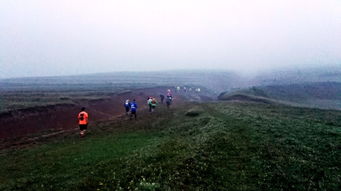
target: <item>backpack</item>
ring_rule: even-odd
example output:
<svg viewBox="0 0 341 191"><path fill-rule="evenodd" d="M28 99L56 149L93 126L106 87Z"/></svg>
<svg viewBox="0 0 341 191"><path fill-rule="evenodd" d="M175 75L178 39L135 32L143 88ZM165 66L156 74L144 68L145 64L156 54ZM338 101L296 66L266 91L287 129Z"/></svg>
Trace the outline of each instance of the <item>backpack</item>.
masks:
<svg viewBox="0 0 341 191"><path fill-rule="evenodd" d="M82 113L81 112L79 120L80 119L82 122L84 119L84 114Z"/></svg>

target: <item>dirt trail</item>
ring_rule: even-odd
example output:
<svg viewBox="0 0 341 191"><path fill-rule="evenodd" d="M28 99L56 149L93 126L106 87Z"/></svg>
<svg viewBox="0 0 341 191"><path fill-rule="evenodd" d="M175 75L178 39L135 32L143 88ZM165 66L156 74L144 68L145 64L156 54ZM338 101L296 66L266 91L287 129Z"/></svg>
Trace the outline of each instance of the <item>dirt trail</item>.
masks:
<svg viewBox="0 0 341 191"><path fill-rule="evenodd" d="M0 139L15 138L29 135L33 135L37 133L47 132L51 130L65 130L77 127L77 121L76 117L82 106L85 106L90 115L91 121L103 120L108 119L121 114L124 112L123 104L125 99L129 98L131 99L135 98L140 106L144 105L146 98L149 94L152 96L157 96L160 92L165 92L164 88L154 88L152 89L136 90L114 95L108 99L103 99L87 101L78 101L77 104L63 104L41 107L37 107L24 109L10 112L0 115Z"/></svg>
<svg viewBox="0 0 341 191"><path fill-rule="evenodd" d="M135 98L139 106L139 110L146 110L146 103L148 95L158 98L161 93L164 94L168 88L164 87L157 88L139 89L116 94L107 99L77 102L77 104L64 104L51 106L30 108L17 111L14 111L0 115L0 144L1 144L0 148L16 145L26 144L28 142L32 142L38 139L44 139L66 133L74 132L78 131L77 121L76 117L81 107L84 105L89 113L91 122L90 126L97 121L112 120L121 116L124 114L124 110L123 103L127 98L131 99ZM175 105L188 101L201 101L201 96L194 94L178 93L173 91ZM208 96L202 96L203 100L208 100Z"/></svg>

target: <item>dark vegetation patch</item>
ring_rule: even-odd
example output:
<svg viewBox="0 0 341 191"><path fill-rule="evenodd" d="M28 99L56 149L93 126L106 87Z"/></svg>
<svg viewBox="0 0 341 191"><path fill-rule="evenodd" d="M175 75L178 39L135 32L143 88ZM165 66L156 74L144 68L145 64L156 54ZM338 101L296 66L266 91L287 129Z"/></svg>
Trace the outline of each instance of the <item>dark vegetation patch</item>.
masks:
<svg viewBox="0 0 341 191"><path fill-rule="evenodd" d="M253 102L263 103L268 104L273 103L275 102L271 100L264 97L262 97L250 95L239 93L234 93L230 94L223 94L218 97L219 100L226 101L236 101Z"/></svg>
<svg viewBox="0 0 341 191"><path fill-rule="evenodd" d="M185 114L186 116L190 117L194 117L198 116L203 113L204 113L204 111L200 106L196 106L188 110Z"/></svg>

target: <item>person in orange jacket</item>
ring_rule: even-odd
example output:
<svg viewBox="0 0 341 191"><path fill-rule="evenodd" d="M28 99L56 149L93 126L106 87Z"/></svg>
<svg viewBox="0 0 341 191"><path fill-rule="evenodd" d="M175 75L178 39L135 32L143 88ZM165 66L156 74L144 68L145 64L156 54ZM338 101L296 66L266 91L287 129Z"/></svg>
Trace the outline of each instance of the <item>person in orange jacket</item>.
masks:
<svg viewBox="0 0 341 191"><path fill-rule="evenodd" d="M80 131L80 137L84 137L88 126L88 122L89 116L87 112L85 112L85 108L83 107L82 106L81 111L78 115L78 120Z"/></svg>

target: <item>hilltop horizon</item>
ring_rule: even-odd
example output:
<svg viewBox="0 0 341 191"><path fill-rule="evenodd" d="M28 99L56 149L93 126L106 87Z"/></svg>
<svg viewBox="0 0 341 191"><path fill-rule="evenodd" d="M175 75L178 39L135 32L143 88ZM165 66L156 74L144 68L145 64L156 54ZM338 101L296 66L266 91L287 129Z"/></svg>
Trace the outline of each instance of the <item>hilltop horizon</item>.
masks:
<svg viewBox="0 0 341 191"><path fill-rule="evenodd" d="M85 76L100 75L104 75L122 73L159 73L166 72L164 73L173 72L195 72L193 73L200 72L221 72L232 73L236 75L240 76L244 78L250 78L258 76L256 75L268 74L274 72L288 72L310 70L327 70L331 71L340 70L341 72L341 64L331 64L323 66L321 65L297 66L295 67L291 66L275 68L271 68L267 69L251 71L243 71L231 69L221 68L201 68L197 69L193 68L191 69L187 68L183 69L170 69L148 70L123 70L95 72L83 73L66 74L52 75L27 75L10 77L6 77L0 76L0 80L26 79L27 78L47 78L70 77Z"/></svg>

